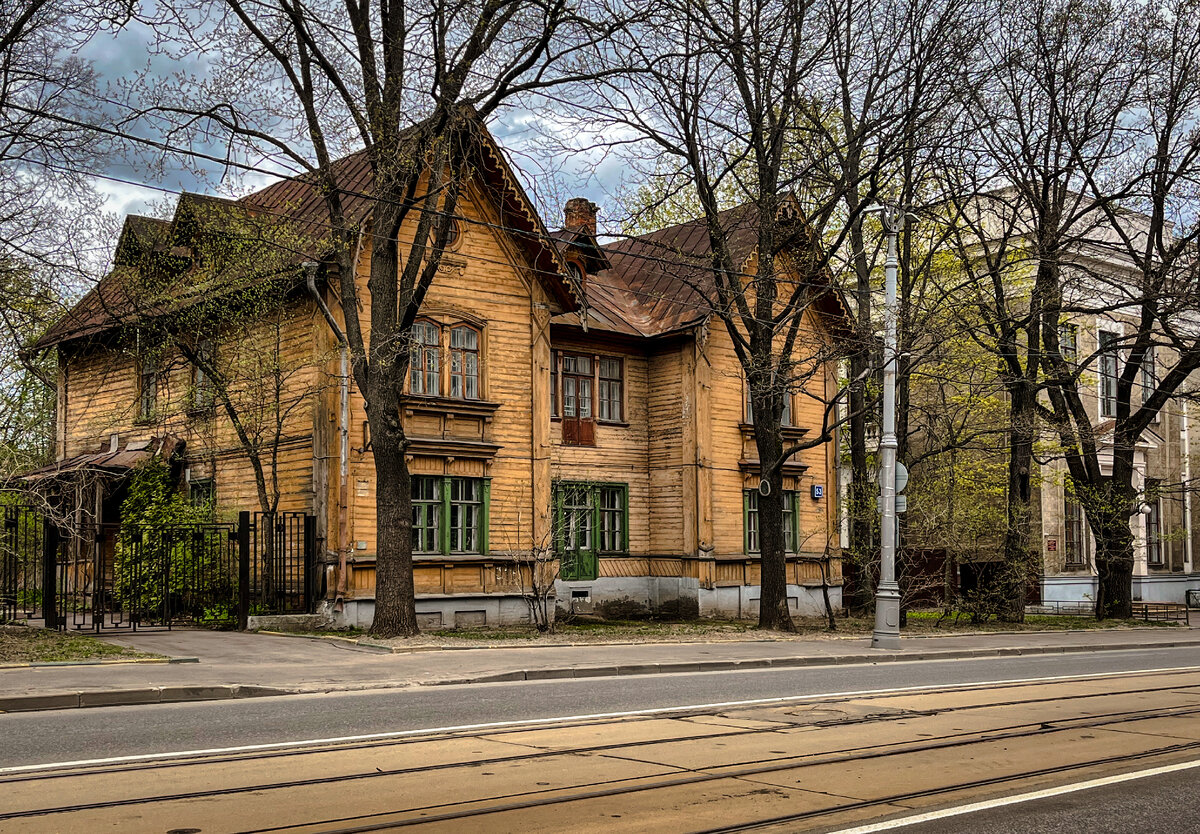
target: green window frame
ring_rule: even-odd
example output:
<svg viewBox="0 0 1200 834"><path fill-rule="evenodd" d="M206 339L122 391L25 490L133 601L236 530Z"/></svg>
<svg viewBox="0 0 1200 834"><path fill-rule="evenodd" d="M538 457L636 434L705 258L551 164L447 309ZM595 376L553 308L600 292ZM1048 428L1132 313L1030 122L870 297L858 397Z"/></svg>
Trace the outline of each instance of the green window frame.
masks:
<svg viewBox="0 0 1200 834"><path fill-rule="evenodd" d="M748 554L761 553L758 506L759 492L755 489L746 489L743 493L743 509L744 551ZM798 492L793 490L785 490L783 493L784 501L783 529L786 553L795 553L799 551L799 509Z"/></svg>
<svg viewBox="0 0 1200 834"><path fill-rule="evenodd" d="M437 553L441 551L441 537L440 533L442 501L442 478L416 475L412 477L412 491L411 496L413 515L412 549L414 553Z"/></svg>
<svg viewBox="0 0 1200 834"><path fill-rule="evenodd" d="M453 476L436 476L414 475L412 480L413 532L413 553L428 555L486 555L489 551L490 501L491 479Z"/></svg>
<svg viewBox="0 0 1200 834"><path fill-rule="evenodd" d="M554 547L562 560L560 575L565 580L591 580L598 577L597 555L623 554L628 552L629 512L628 485L624 483L605 483L570 481L560 481L553 484L554 504Z"/></svg>

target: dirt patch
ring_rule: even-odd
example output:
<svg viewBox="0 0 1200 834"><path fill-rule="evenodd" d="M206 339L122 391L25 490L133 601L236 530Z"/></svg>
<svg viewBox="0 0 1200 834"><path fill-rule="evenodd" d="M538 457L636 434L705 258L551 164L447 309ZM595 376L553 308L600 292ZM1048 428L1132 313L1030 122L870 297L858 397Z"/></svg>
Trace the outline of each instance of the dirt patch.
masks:
<svg viewBox="0 0 1200 834"><path fill-rule="evenodd" d="M154 657L153 655L110 644L89 636L55 631L14 624L0 625L0 663L63 662L95 660L141 658Z"/></svg>

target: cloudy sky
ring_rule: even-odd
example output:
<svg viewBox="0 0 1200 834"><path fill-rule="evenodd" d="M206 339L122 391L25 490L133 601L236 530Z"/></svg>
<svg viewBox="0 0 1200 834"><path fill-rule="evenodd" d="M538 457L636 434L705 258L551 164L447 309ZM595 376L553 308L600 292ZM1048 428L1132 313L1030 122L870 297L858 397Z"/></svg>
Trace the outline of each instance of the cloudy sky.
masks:
<svg viewBox="0 0 1200 834"><path fill-rule="evenodd" d="M602 224L605 205L612 206L616 195L626 184L628 167L623 160L595 153L583 154L551 153L545 150L545 129L533 112L512 108L497 115L488 126L504 148L550 227L556 226L561 203L569 196L584 196L600 204ZM253 173L232 177L224 175L219 165L201 162L184 165L180 159L163 161L146 155L129 154L112 160L95 183L96 189L106 197L106 210L121 217L127 214L161 214L167 211L180 191L236 196L271 182L271 176ZM197 72L203 69L203 59L198 55L193 67L151 53L152 34L143 23L133 23L120 32L98 34L81 51L81 55L94 63L110 98L120 98L120 86L143 70L159 76L177 72ZM121 111L115 105L107 110L114 127ZM133 131L145 137L158 138L144 127Z"/></svg>

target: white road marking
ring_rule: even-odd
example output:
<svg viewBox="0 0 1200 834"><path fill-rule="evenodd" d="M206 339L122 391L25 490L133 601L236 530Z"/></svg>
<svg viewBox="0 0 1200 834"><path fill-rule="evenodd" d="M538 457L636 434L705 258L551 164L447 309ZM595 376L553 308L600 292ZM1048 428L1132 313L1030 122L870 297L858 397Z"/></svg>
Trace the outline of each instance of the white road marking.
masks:
<svg viewBox="0 0 1200 834"><path fill-rule="evenodd" d="M576 722L775 704L875 695L903 694L941 690L971 690L996 686L1200 671L1200 665L1125 671L1039 677L1020 679L1004 679L962 684L937 684L885 689L869 689L665 707L636 710L469 724L345 736L156 753L78 760L0 768L0 775L57 769L167 760L238 753L246 753L392 739L470 731L505 729L523 726L535 727Z"/></svg>
<svg viewBox="0 0 1200 834"><path fill-rule="evenodd" d="M1200 760L1157 767L1129 773L1106 777L964 805L837 831L831 834L870 834L887 831L922 823L1038 800L1184 770L1200 767Z"/></svg>

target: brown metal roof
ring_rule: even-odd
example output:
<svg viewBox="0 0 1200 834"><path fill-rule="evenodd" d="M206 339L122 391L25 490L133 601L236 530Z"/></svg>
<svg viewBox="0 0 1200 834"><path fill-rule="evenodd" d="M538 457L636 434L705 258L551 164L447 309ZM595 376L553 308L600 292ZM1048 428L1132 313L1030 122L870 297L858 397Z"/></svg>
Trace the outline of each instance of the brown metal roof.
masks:
<svg viewBox="0 0 1200 834"><path fill-rule="evenodd" d="M653 337L683 330L706 319L713 312L708 302L714 290L710 240L706 220L698 219L605 245L603 250L612 266L587 280L588 326L621 334ZM719 217L735 268L744 270L757 249L757 206L748 203L722 212ZM845 316L845 307L831 289L819 298L819 309L839 321ZM579 325L578 315L556 316L556 324Z"/></svg>
<svg viewBox="0 0 1200 834"><path fill-rule="evenodd" d="M171 222L136 216L127 218L118 246L117 266L31 346L41 350L65 341L92 335L120 324L122 318L145 314L129 295L140 273L133 269L137 254L152 251L166 256L189 257L191 238L200 228L219 234L231 223L254 223L262 230L270 223L287 227L287 262L296 265L306 261L321 261L331 254L329 211L309 173L276 182L237 201L194 194L181 195ZM574 310L583 302L564 275L556 246L499 148L483 125L471 119L467 124L477 142L466 143L474 155L469 162L493 188L489 190L498 202L502 221L533 262L535 270L564 309ZM373 203L373 175L367 150L348 155L332 164L334 177L340 186L346 223L355 227L369 217ZM252 277L219 275L199 286L186 271L175 278L179 289L167 294L172 304L187 294L213 291L216 280L227 290Z"/></svg>

